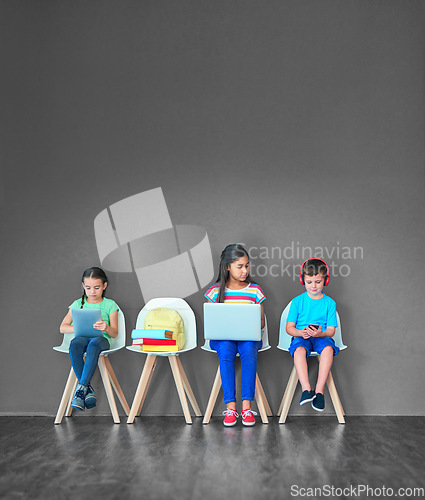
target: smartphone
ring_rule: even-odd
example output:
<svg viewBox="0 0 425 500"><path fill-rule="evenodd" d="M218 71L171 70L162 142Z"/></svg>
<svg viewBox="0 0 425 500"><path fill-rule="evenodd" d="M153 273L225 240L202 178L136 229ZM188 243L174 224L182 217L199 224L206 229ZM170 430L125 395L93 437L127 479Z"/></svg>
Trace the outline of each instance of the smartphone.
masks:
<svg viewBox="0 0 425 500"><path fill-rule="evenodd" d="M315 324L310 324L309 327L311 328L318 329L319 327L319 325Z"/></svg>

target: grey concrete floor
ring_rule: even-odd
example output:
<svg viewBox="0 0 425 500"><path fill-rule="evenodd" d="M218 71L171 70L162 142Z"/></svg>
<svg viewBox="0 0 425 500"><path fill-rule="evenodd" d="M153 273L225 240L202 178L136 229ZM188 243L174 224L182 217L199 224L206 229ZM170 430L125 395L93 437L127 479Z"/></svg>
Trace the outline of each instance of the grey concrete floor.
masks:
<svg viewBox="0 0 425 500"><path fill-rule="evenodd" d="M92 417L76 415L55 426L51 417L0 417L0 499L137 499L238 499L335 498L367 498L405 493L421 498L425 495L425 417L347 417L346 425L339 425L334 417L289 417L286 424L279 425L276 417L269 424L246 428L239 424L232 428L225 428L218 417L212 418L210 425L203 425L199 418L191 425L185 425L183 417L138 417L133 425L113 423L111 417Z"/></svg>

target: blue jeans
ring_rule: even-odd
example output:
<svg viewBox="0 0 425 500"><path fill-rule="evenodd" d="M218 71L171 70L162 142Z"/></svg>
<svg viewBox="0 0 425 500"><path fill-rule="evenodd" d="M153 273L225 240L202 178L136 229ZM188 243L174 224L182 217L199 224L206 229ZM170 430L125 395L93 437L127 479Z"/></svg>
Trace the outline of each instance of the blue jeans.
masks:
<svg viewBox="0 0 425 500"><path fill-rule="evenodd" d="M75 337L70 344L69 352L73 369L80 384L88 386L93 376L97 366L99 356L101 352L110 348L109 341L104 337L96 337L92 338L82 337ZM86 353L86 358L84 362L84 353Z"/></svg>
<svg viewBox="0 0 425 500"><path fill-rule="evenodd" d="M246 400L253 401L255 396L255 386L257 367L257 354L262 345L262 341L241 341L219 340L210 340L210 347L217 352L219 360L220 370L224 399L224 403L236 402L235 363L236 355L239 353L241 361L241 372L242 400Z"/></svg>

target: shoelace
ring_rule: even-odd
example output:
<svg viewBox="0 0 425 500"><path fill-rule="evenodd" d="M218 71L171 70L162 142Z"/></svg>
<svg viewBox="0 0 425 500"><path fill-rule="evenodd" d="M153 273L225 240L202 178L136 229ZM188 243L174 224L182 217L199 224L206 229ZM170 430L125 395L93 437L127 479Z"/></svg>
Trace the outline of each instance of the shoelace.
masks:
<svg viewBox="0 0 425 500"><path fill-rule="evenodd" d="M236 411L231 409L228 409L222 412L222 414L226 416L228 415L232 415L233 414L236 418L240 416L239 415Z"/></svg>
<svg viewBox="0 0 425 500"><path fill-rule="evenodd" d="M249 413L252 413L255 417L257 414L258 413L250 409L246 409L248 410L243 410L242 413L242 417L243 419L247 417Z"/></svg>
<svg viewBox="0 0 425 500"><path fill-rule="evenodd" d="M80 389L76 391L76 394L75 394L77 398L80 398L84 400L85 398L85 393L83 389Z"/></svg>

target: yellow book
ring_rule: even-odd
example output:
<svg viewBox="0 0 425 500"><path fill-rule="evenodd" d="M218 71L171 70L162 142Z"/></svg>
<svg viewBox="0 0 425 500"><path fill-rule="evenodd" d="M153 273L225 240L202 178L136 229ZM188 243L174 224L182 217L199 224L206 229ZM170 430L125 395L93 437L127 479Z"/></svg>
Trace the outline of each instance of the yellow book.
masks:
<svg viewBox="0 0 425 500"><path fill-rule="evenodd" d="M177 345L148 345L144 344L140 346L141 350L145 352L174 352L179 350Z"/></svg>

